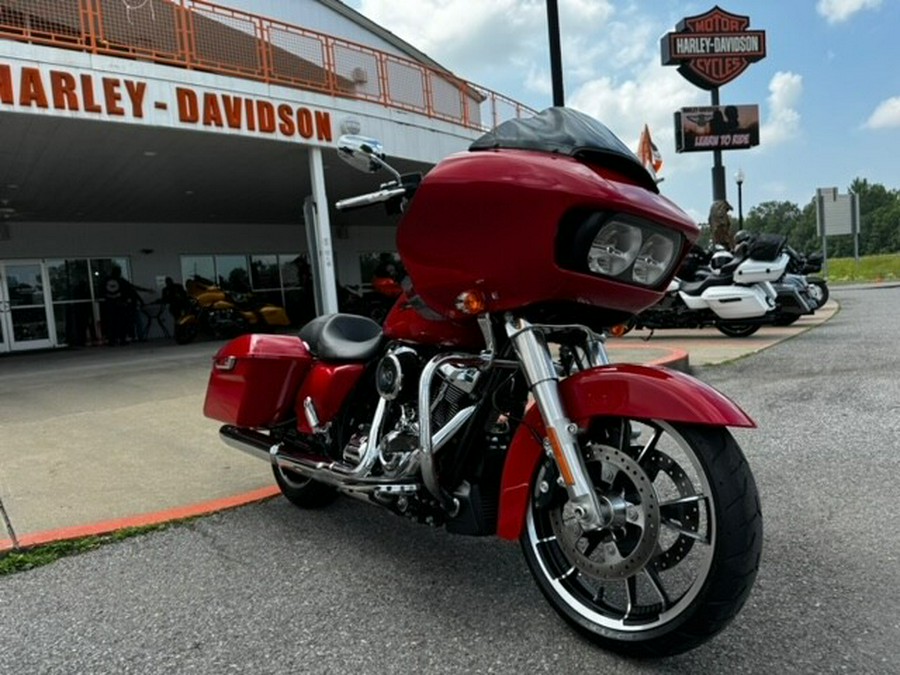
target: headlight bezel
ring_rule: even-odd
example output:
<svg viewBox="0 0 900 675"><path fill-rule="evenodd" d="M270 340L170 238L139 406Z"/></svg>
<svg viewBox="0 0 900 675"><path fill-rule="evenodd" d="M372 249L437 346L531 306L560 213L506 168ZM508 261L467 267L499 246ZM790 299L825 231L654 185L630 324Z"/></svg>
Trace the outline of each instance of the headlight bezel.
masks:
<svg viewBox="0 0 900 675"><path fill-rule="evenodd" d="M561 267L599 278L649 289L658 289L668 283L684 250L685 238L681 232L641 217L618 212L592 212L578 217L576 222L569 220L568 226L561 228L557 246L557 260ZM602 270L602 265L596 264L598 251L603 252L604 246L596 246L597 241L604 245L610 238L610 234L616 230L620 233L638 232L640 239L636 250L632 251L630 246L611 252L611 256L620 260L627 258L627 265L620 265L615 269Z"/></svg>

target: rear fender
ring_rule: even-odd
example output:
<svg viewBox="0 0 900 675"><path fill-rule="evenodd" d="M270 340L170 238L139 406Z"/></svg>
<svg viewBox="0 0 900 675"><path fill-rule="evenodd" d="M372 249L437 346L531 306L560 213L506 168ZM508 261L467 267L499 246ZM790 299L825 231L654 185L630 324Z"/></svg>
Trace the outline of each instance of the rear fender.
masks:
<svg viewBox="0 0 900 675"><path fill-rule="evenodd" d="M714 426L755 427L753 420L733 402L715 389L688 375L661 367L620 364L591 369L568 378L560 382L560 391L567 416L584 429L594 417L622 417ZM546 434L543 422L536 406L532 405L528 410L509 447L501 481L497 534L503 539L514 540L520 537L525 521L532 481L544 452L542 444Z"/></svg>

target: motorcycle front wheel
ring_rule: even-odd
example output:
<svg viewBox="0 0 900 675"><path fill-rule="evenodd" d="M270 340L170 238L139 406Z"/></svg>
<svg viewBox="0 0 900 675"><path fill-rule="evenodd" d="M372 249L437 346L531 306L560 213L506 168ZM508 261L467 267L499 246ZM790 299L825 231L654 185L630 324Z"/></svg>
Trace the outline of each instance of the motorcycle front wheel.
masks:
<svg viewBox="0 0 900 675"><path fill-rule="evenodd" d="M724 428L626 420L606 420L594 424L582 442L586 466L609 525L597 530L583 531L564 489L557 486L557 468L548 460L537 470L521 545L528 565L546 599L566 621L603 648L633 656L653 657L682 653L713 637L735 617L747 598L759 567L762 541L762 518L754 479L736 442Z"/></svg>
<svg viewBox="0 0 900 675"><path fill-rule="evenodd" d="M717 323L716 328L723 334L729 337L739 338L748 337L758 331L761 326L758 324L739 324Z"/></svg>
<svg viewBox="0 0 900 675"><path fill-rule="evenodd" d="M809 284L809 295L816 303L816 309L823 307L828 300L830 296L829 290L825 281L811 281Z"/></svg>
<svg viewBox="0 0 900 675"><path fill-rule="evenodd" d="M184 323L184 324L176 322L174 329L174 338L177 344L182 345L190 343L197 337L198 329L196 322L188 323Z"/></svg>

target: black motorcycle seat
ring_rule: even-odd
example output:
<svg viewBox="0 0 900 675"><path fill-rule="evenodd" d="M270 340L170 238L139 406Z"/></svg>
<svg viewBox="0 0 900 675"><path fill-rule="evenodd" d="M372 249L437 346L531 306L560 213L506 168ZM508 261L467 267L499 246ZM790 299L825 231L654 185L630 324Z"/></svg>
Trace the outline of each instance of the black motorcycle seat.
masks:
<svg viewBox="0 0 900 675"><path fill-rule="evenodd" d="M722 276L713 274L701 280L693 282L683 282L679 290L686 293L687 295L696 296L702 295L703 292L709 288L719 286L724 286L733 284L733 277L729 275Z"/></svg>
<svg viewBox="0 0 900 675"><path fill-rule="evenodd" d="M299 332L299 336L308 346L313 356L323 360L346 361L365 361L377 355L383 336L381 326L369 318L357 315L336 313L318 317L305 325Z"/></svg>

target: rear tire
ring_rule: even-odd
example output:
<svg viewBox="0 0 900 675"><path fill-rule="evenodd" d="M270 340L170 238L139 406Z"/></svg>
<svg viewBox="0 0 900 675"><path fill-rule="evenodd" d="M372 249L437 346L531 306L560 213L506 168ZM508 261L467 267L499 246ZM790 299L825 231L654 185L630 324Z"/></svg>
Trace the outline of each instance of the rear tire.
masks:
<svg viewBox="0 0 900 675"><path fill-rule="evenodd" d="M761 326L758 324L737 324L719 323L715 326L721 333L729 337L738 338L748 337L758 331Z"/></svg>
<svg viewBox="0 0 900 675"><path fill-rule="evenodd" d="M556 467L549 459L537 470L521 543L527 563L545 597L559 614L585 636L602 647L632 656L651 657L681 653L697 646L725 628L744 604L758 571L762 542L762 518L754 479L736 442L725 428L607 419L596 422L582 442L588 470L598 496L613 515L610 527L585 532L575 520L565 489L555 487Z"/></svg>
<svg viewBox="0 0 900 675"><path fill-rule="evenodd" d="M274 464L272 468L276 482L283 495L295 506L306 509L323 507L333 502L338 495L336 489L331 486L316 481Z"/></svg>

